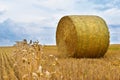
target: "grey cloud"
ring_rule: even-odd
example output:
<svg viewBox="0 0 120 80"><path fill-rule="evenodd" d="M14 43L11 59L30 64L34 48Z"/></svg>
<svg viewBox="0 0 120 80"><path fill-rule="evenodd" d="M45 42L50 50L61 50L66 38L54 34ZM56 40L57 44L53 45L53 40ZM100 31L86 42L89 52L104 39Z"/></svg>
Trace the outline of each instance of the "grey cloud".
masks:
<svg viewBox="0 0 120 80"><path fill-rule="evenodd" d="M46 27L42 26L44 27L39 26L39 24L23 23L16 23L10 19L5 20L3 23L0 23L0 27L2 27L0 30L0 45L11 45L15 43L15 41L18 41L23 39L32 40L34 41L39 40L41 44L55 44L55 36L56 28L52 27Z"/></svg>
<svg viewBox="0 0 120 80"><path fill-rule="evenodd" d="M111 2L110 0L101 0L103 1L99 0L90 0L96 4L103 4L104 5Z"/></svg>
<svg viewBox="0 0 120 80"><path fill-rule="evenodd" d="M110 35L110 42L114 44L118 44L119 43L120 45L120 25L109 25Z"/></svg>
<svg viewBox="0 0 120 80"><path fill-rule="evenodd" d="M5 12L6 11L0 11L0 15L3 15Z"/></svg>

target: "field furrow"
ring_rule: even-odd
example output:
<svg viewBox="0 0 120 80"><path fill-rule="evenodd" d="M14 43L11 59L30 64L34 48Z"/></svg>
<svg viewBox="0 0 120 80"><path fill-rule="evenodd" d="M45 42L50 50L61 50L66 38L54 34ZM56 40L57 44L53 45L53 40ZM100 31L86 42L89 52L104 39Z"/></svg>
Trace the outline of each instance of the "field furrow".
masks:
<svg viewBox="0 0 120 80"><path fill-rule="evenodd" d="M38 59L38 55L35 55L37 49L36 48L34 52L34 49L23 48L17 51L17 55L13 55L13 50L16 50L16 48L12 47L0 47L0 80L120 80L120 45L111 45L109 48L109 49L103 58L79 58L63 58L59 57L59 52L58 54L56 46L46 46L41 50L42 56L40 60ZM39 60L40 64L36 65L36 61L34 60ZM18 57L15 57L16 56Z"/></svg>
<svg viewBox="0 0 120 80"><path fill-rule="evenodd" d="M9 79L13 80L17 80L17 78L14 71L13 67L10 65L13 65L13 63L9 63L7 56L6 58L6 53L4 53L3 57L4 55L5 67L8 74Z"/></svg>
<svg viewBox="0 0 120 80"><path fill-rule="evenodd" d="M4 59L3 53L1 53L2 63L1 61L2 65L1 63L2 68L1 72L2 80L9 80L9 77L8 77L5 65L6 65Z"/></svg>
<svg viewBox="0 0 120 80"><path fill-rule="evenodd" d="M0 53L0 80L2 80L2 74L1 76L2 72L2 62L1 51Z"/></svg>
<svg viewBox="0 0 120 80"><path fill-rule="evenodd" d="M14 73L15 77L19 80L20 79L19 76L19 70L18 72L15 66L15 61L10 54L9 57L6 52L5 56L6 54L6 58L7 60L9 65Z"/></svg>

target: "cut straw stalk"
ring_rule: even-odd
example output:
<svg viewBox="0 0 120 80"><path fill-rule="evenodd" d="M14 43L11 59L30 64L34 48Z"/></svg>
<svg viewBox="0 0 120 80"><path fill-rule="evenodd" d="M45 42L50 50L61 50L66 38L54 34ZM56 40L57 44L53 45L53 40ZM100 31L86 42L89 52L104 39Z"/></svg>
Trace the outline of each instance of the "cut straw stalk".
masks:
<svg viewBox="0 0 120 80"><path fill-rule="evenodd" d="M58 47L58 50L63 57L84 57L95 58L104 56L104 55L108 48L109 44L109 33L108 28L104 20L101 18L97 16L87 16L83 15L85 16L76 15L72 15L70 16L66 16L62 17L58 24L57 30L56 33L56 43Z"/></svg>

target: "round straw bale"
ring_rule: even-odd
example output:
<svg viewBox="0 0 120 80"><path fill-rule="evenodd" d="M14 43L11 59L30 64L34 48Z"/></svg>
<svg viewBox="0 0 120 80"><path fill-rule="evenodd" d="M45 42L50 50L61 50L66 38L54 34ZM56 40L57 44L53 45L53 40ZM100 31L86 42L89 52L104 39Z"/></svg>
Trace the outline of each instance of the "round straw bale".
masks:
<svg viewBox="0 0 120 80"><path fill-rule="evenodd" d="M58 24L56 34L56 42L58 49L59 53L64 57L74 57L78 58L82 57L81 58L85 57L90 58L94 58L103 57L107 50L109 45L109 33L108 28L105 22L101 17L90 15L68 15L70 16L66 16L62 17Z"/></svg>

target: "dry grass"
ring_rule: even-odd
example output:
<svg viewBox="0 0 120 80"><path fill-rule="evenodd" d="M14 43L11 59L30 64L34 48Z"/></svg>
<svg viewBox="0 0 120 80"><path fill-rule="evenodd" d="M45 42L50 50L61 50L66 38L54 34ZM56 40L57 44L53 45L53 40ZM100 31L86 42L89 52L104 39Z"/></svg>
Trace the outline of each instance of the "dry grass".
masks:
<svg viewBox="0 0 120 80"><path fill-rule="evenodd" d="M19 75L18 75L20 80L47 80L45 79L53 80L53 74L55 78L55 76L58 72L56 68L54 67L57 66L58 63L57 62L58 58L51 54L50 54L46 56L45 54L44 56L43 49L44 46L40 45L38 41L34 42L33 44L29 44L25 43L25 44L22 43L18 45L16 45L16 50L14 52L13 56L16 62L14 64L15 66L13 67L17 68L18 72L19 70Z"/></svg>
<svg viewBox="0 0 120 80"><path fill-rule="evenodd" d="M18 80L16 79L21 80L52 80L57 76L61 76L62 75L58 72L59 70L54 67L58 65L57 59L58 61L57 57L56 57L53 55L52 54L46 55L43 54L43 47L45 46L40 45L38 41L37 41L32 44L26 44L28 43L23 41L18 43L13 47L7 47L9 48L1 47L0 50L0 58L1 63L0 70L1 68L0 80ZM53 77L54 75L54 78Z"/></svg>
<svg viewBox="0 0 120 80"><path fill-rule="evenodd" d="M94 59L88 58L83 58L79 59L73 58L59 58L59 56L57 54L57 47L55 46L42 46L42 49L41 46L37 46L38 44L37 45L33 47L32 45L26 45L24 48L21 44L19 47L0 47L0 80L120 80L120 45L110 45L109 49L103 58L97 58L99 59L92 58ZM25 52L28 55L24 56ZM12 57L13 55L13 50L14 52L14 57ZM37 59L36 61L35 57L36 55ZM40 55L36 54L39 52ZM33 52L35 53L33 56ZM42 57L37 57L40 56ZM56 60L57 58L57 62ZM54 56L56 57L53 57Z"/></svg>
<svg viewBox="0 0 120 80"><path fill-rule="evenodd" d="M87 15L68 15L70 16L66 16L62 17L58 24L56 34L56 41L60 55L62 55L66 57L75 57L80 58L87 57L92 58L103 57L108 48L109 44L109 33L108 28L104 20L101 18L97 16Z"/></svg>
<svg viewBox="0 0 120 80"><path fill-rule="evenodd" d="M107 52L103 58L82 58L78 59L74 58L59 58L58 60L60 67L59 66L61 73L62 71L63 79L64 80L119 80L120 78L120 44L118 45L110 45L110 46ZM54 50L54 54L57 54L57 48L54 45L53 47L49 48L51 47L46 47L45 52L46 55L48 51L46 50L52 51L53 48ZM55 51L55 47L56 49Z"/></svg>

